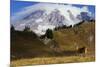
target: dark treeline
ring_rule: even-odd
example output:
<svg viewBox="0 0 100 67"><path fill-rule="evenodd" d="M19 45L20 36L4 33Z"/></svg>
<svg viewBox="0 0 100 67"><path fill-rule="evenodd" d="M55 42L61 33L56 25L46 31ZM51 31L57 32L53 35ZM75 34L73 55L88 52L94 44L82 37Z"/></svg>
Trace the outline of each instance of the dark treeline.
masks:
<svg viewBox="0 0 100 67"><path fill-rule="evenodd" d="M32 31L31 31L29 27L26 26L24 30L23 31L15 30L14 26L12 24L11 29L11 37L15 35L20 36L20 35L24 37L29 37L38 38L38 37L42 39L46 37L49 39L53 39L53 31L51 29L47 29L45 34L40 36L40 37L36 35L38 34L36 34Z"/></svg>
<svg viewBox="0 0 100 67"><path fill-rule="evenodd" d="M57 27L54 28L54 32L55 31L63 29L67 29L80 26L82 24L85 22L95 22L95 20L94 19L90 19L92 20L84 21L84 20L74 25L75 26L70 25L68 26L64 25Z"/></svg>
<svg viewBox="0 0 100 67"><path fill-rule="evenodd" d="M31 31L29 27L26 26L24 30L23 31L15 30L14 26L12 24L11 26L11 31L10 29L11 35L11 37L16 36L17 36L30 37L30 36L34 38L37 38L37 35L33 32Z"/></svg>

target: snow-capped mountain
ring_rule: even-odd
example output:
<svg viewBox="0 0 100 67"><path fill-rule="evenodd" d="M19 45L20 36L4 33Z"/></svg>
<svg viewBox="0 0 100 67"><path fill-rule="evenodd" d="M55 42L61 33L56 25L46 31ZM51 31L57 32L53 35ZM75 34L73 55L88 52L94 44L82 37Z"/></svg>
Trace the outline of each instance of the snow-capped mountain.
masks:
<svg viewBox="0 0 100 67"><path fill-rule="evenodd" d="M90 17L86 15L89 13L87 12L83 12L81 11L77 8L73 6L69 5L53 4L47 4L43 3L45 4L38 4L28 7L27 6L27 10L25 7L24 11L23 11L18 14L21 18L21 19L14 23L13 23L16 30L22 30L26 27L24 26L29 26L31 30L35 32L36 34L40 35L45 34L45 31L49 28L53 30L54 28L60 26L64 25L68 26L71 25L73 26L81 21L82 21L83 18Z"/></svg>

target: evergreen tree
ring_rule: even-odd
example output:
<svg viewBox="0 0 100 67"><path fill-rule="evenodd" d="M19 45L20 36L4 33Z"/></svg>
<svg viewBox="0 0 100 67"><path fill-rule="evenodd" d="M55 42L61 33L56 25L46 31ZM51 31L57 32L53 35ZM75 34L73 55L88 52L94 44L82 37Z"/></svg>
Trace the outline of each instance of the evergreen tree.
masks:
<svg viewBox="0 0 100 67"><path fill-rule="evenodd" d="M29 32L30 30L31 29L27 26L25 26L24 32Z"/></svg>
<svg viewBox="0 0 100 67"><path fill-rule="evenodd" d="M11 25L11 32L15 31L15 29L13 25Z"/></svg>
<svg viewBox="0 0 100 67"><path fill-rule="evenodd" d="M53 29L56 31L59 29L56 27Z"/></svg>
<svg viewBox="0 0 100 67"><path fill-rule="evenodd" d="M53 37L53 33L51 29L47 29L46 32L46 34L45 34L47 38L52 39Z"/></svg>
<svg viewBox="0 0 100 67"><path fill-rule="evenodd" d="M65 25L62 26L63 30L64 29L68 27Z"/></svg>

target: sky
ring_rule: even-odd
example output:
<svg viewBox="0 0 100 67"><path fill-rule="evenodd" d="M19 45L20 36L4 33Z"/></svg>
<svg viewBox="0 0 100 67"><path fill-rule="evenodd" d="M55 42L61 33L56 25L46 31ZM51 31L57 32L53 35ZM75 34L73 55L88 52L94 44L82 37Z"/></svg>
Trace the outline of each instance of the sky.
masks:
<svg viewBox="0 0 100 67"><path fill-rule="evenodd" d="M33 5L37 3L38 2L32 2L20 1L11 0L10 11L11 11L11 15L12 15L17 12L18 12L25 7Z"/></svg>
<svg viewBox="0 0 100 67"><path fill-rule="evenodd" d="M35 2L21 1L11 0L10 12L11 16L15 16L14 15L22 10L24 9L22 8L28 7L39 3L41 2ZM76 7L79 8L83 8L84 6L88 7L83 9L86 10L88 9L89 13L90 11L95 17L95 6L93 5L85 5L75 4L71 4L71 5ZM69 4L63 3L64 5L68 5Z"/></svg>

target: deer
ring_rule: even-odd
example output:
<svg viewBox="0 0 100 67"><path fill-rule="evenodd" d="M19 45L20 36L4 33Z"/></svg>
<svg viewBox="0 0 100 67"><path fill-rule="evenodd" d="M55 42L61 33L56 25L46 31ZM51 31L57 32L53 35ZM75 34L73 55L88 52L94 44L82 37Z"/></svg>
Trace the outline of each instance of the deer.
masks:
<svg viewBox="0 0 100 67"><path fill-rule="evenodd" d="M78 50L78 53L83 54L81 53L86 54L87 52L87 48L85 47L80 47L82 48L78 48L77 52Z"/></svg>
<svg viewBox="0 0 100 67"><path fill-rule="evenodd" d="M85 56L87 53L87 47L84 46L80 48L79 46L75 44L76 48L76 54L81 56Z"/></svg>

